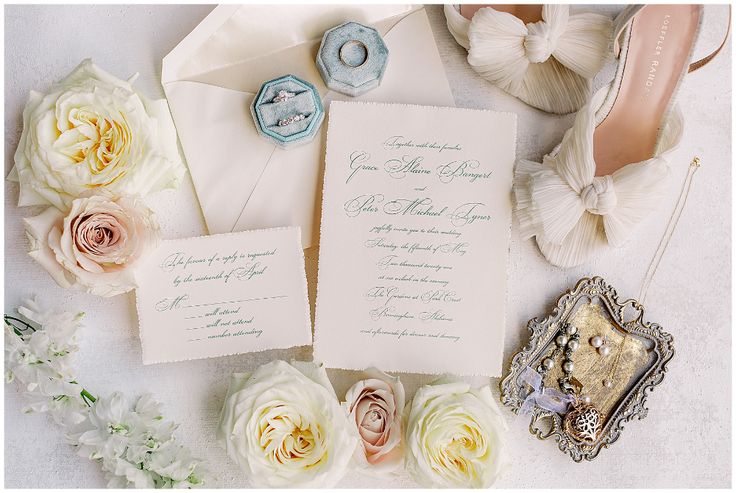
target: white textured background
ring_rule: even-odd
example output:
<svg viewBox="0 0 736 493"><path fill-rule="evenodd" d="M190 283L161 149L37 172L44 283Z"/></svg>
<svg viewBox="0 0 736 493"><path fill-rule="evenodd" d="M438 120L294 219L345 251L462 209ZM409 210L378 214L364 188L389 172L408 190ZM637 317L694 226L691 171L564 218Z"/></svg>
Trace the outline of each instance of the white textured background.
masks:
<svg viewBox="0 0 736 493"><path fill-rule="evenodd" d="M583 276L602 275L625 297L635 297L670 214L692 155L700 155L703 165L697 174L687 207L648 295L648 316L674 335L677 352L664 382L650 397L648 419L627 424L621 440L591 463L575 464L551 442L540 442L527 432L528 418L515 416L503 409L510 426L507 468L497 487L729 487L731 483L731 242L731 51L729 47L712 65L687 77L678 97L687 122L684 138L672 161L674 178L669 199L650 217L628 245L580 268L561 270L548 265L531 241L520 241L514 229L511 247L505 354L506 362L527 341L526 320L546 313L560 294ZM5 311L11 311L23 298L36 293L46 304L59 304L87 312L78 362L79 380L94 393L106 394L118 389L132 394L149 391L165 404L166 416L180 423L180 439L209 462L217 487L247 486L247 480L214 441L214 431L230 373L250 369L275 358L311 359L311 350L278 351L146 367L142 366L133 294L104 299L62 290L27 256L21 218L39 211L17 208L18 186L5 182ZM139 87L152 97L164 97L160 82L161 59L210 12L212 6L5 6L5 172L9 172L21 129L21 114L29 89L45 90L50 82L66 75L82 59L88 57L121 78L140 71ZM75 456L50 418L20 414L22 403L14 386L5 386L5 487L102 487L103 477L96 465ZM457 105L518 113L518 157L538 159L559 141L573 117L553 117L524 105L479 78L466 63L463 52L447 32L441 7L435 5L427 9ZM164 192L149 198L167 237L187 237L206 233L191 182L186 181L177 192ZM726 6L708 7L697 55L717 45L725 28ZM348 473L340 487L408 487L414 484L406 475L393 480L375 480ZM356 378L352 372L329 372L340 396ZM406 375L402 377L410 395L431 377ZM610 66L597 83L613 76ZM498 380L491 381L496 395Z"/></svg>

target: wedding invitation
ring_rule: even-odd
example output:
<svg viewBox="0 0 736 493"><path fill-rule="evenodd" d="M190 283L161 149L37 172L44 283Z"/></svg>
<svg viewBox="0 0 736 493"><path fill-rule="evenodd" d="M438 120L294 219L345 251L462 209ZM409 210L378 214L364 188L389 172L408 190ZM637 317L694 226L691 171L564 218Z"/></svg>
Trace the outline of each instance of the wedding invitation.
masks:
<svg viewBox="0 0 736 493"><path fill-rule="evenodd" d="M323 198L315 330L315 359L332 368L359 369L374 366L386 371L444 374L501 376L505 320L506 268L510 231L512 174L515 157L516 115L491 111L390 104L333 102L330 106Z"/></svg>
<svg viewBox="0 0 736 493"><path fill-rule="evenodd" d="M300 228L287 227L164 241L157 250L146 258L137 275L138 287L136 294L144 364L149 364L228 355L311 344L311 325Z"/></svg>

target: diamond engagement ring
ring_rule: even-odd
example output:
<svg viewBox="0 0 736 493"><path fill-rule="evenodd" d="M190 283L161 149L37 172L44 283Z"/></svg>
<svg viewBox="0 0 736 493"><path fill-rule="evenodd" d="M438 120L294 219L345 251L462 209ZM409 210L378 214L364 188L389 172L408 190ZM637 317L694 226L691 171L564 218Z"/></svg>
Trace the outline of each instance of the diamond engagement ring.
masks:
<svg viewBox="0 0 736 493"><path fill-rule="evenodd" d="M278 103L286 101L292 98L296 95L295 93L284 90L280 90L277 94L273 99L273 103Z"/></svg>

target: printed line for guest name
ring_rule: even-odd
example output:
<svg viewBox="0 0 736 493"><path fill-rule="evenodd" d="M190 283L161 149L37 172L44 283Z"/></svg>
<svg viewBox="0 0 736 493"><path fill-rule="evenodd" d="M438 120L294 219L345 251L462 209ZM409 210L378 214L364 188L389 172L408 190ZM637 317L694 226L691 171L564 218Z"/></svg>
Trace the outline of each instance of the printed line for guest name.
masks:
<svg viewBox="0 0 736 493"><path fill-rule="evenodd" d="M257 301L275 299L286 298L288 295L279 295L277 296L266 297L258 298L253 298L241 300L237 300L220 302L207 303L194 305L187 305L182 308L192 308L203 307L222 304L240 303L242 302Z"/></svg>

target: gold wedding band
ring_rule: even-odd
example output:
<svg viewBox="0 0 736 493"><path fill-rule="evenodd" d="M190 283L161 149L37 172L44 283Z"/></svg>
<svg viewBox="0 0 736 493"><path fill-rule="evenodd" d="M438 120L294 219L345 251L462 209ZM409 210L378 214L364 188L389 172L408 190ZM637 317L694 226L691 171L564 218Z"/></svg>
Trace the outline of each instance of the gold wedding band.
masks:
<svg viewBox="0 0 736 493"><path fill-rule="evenodd" d="M340 47L339 54L340 61L345 65L351 68L357 68L363 65L367 62L368 58L368 49L366 45L362 42L358 40L349 40ZM365 57L362 62L356 65L349 62L346 58L346 50L353 46L361 47L365 54Z"/></svg>

